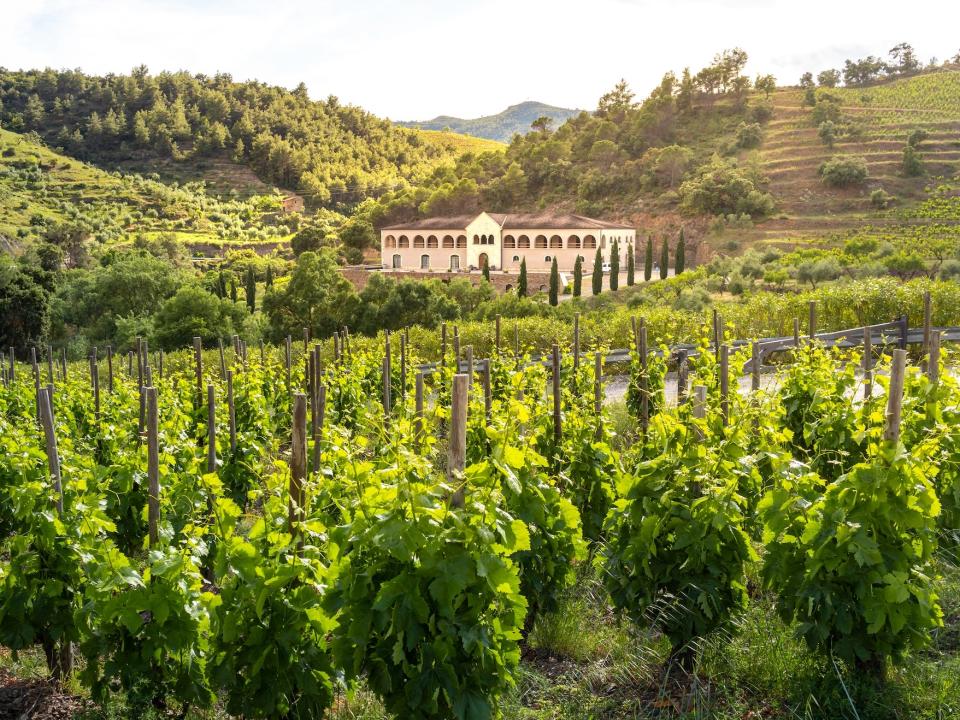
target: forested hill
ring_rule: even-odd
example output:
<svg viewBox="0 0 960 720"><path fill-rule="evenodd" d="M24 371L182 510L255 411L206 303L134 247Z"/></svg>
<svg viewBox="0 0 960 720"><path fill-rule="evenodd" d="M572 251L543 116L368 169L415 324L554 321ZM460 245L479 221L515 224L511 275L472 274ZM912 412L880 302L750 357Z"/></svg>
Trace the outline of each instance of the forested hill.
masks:
<svg viewBox="0 0 960 720"><path fill-rule="evenodd" d="M312 102L303 83L293 91L253 81L235 83L230 75L203 76L184 72L151 74L142 66L125 75L90 76L78 71L31 70L11 71L0 68L0 126L17 133L36 132L48 146L104 168L145 173L159 172L164 179L190 180L203 178L203 171L213 160L225 159L249 166L262 182L298 192L315 205L344 206L409 182L417 182L428 172L463 151L494 148L494 144L443 133L425 133L400 127L332 97Z"/></svg>
<svg viewBox="0 0 960 720"><path fill-rule="evenodd" d="M555 128L570 118L580 114L580 110L557 107L534 101L527 101L509 107L498 114L471 119L442 115L427 121L411 121L397 123L405 127L438 130L448 129L454 132L508 143L515 134L525 134L531 130L531 125L541 117L547 117Z"/></svg>

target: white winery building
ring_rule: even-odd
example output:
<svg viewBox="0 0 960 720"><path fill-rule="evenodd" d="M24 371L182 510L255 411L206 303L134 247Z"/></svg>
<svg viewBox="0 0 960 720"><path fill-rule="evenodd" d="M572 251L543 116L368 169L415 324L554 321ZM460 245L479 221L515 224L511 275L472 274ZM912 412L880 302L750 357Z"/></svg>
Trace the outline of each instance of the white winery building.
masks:
<svg viewBox="0 0 960 720"><path fill-rule="evenodd" d="M616 241L621 258L625 258L628 246L635 246L635 229L624 224L593 219L577 215L548 213L508 214L482 212L478 215L429 218L387 226L380 230L383 268L407 270L462 271L482 268L485 260L492 270L517 272L524 257L529 271L549 270L555 257L560 271L572 271L577 257L582 255L584 271L590 272L598 248L605 263L609 262L611 247Z"/></svg>

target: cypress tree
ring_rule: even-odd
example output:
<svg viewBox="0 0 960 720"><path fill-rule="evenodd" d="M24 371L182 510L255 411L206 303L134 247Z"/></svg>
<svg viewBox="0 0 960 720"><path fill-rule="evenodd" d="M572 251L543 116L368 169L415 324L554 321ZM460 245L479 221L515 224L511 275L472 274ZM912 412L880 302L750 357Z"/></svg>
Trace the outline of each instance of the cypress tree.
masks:
<svg viewBox="0 0 960 720"><path fill-rule="evenodd" d="M649 235L647 240L644 265L644 278L645 282L649 282L652 278L653 254L653 244L652 235Z"/></svg>
<svg viewBox="0 0 960 720"><path fill-rule="evenodd" d="M683 227L681 228L675 255L675 274L679 275L684 272L685 266L685 240Z"/></svg>
<svg viewBox="0 0 960 720"><path fill-rule="evenodd" d="M555 255L552 261L549 288L549 304L552 306L557 306L559 301L559 271L556 257Z"/></svg>
<svg viewBox="0 0 960 720"><path fill-rule="evenodd" d="M594 295L600 295L602 291L602 279L603 275L602 268L602 257L601 250L599 247L596 252L592 278L592 290Z"/></svg>
<svg viewBox="0 0 960 720"><path fill-rule="evenodd" d="M661 252L661 258L659 272L660 280L666 279L668 274L669 260L669 245L666 237L664 237Z"/></svg>
<svg viewBox="0 0 960 720"><path fill-rule="evenodd" d="M246 284L246 303L251 314L255 312L256 304L256 281L254 272L252 267L249 267L247 271Z"/></svg>
<svg viewBox="0 0 960 720"><path fill-rule="evenodd" d="M517 289L517 293L518 297L527 297L527 270L525 256L521 260Z"/></svg>
<svg viewBox="0 0 960 720"><path fill-rule="evenodd" d="M235 280L231 278L230 291L230 300L234 303L238 302L238 295L237 288Z"/></svg>
<svg viewBox="0 0 960 720"><path fill-rule="evenodd" d="M227 295L227 286L225 273L221 270L218 275L217 286L217 294L219 298L224 299Z"/></svg>
<svg viewBox="0 0 960 720"><path fill-rule="evenodd" d="M617 291L619 284L619 246L617 241L613 241L611 248L609 286L612 291Z"/></svg>
<svg viewBox="0 0 960 720"><path fill-rule="evenodd" d="M573 292L573 297L580 297L582 293L582 278L583 274L582 261L583 259L581 255L578 255L575 264L574 269Z"/></svg>
<svg viewBox="0 0 960 720"><path fill-rule="evenodd" d="M626 283L629 288L635 284L635 255L632 243L629 243L627 251L627 276Z"/></svg>
<svg viewBox="0 0 960 720"><path fill-rule="evenodd" d="M488 282L490 281L490 274L489 261L488 257L484 257L484 260L482 270L482 274L484 279Z"/></svg>
<svg viewBox="0 0 960 720"><path fill-rule="evenodd" d="M265 281L265 288L273 288L273 275L272 266L268 265L267 267Z"/></svg>

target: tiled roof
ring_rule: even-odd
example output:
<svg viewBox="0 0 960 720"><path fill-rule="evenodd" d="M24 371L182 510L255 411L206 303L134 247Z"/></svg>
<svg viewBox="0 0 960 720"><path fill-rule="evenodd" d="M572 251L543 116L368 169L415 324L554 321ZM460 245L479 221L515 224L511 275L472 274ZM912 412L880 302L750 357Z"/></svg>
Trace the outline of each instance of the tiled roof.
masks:
<svg viewBox="0 0 960 720"><path fill-rule="evenodd" d="M503 230L562 229L592 229L596 230L607 229L633 230L634 228L626 224L600 220L572 214L540 213L487 213L491 218L500 225ZM383 231L418 230L464 230L478 215L462 215L460 216L427 218L405 223L396 224L384 227Z"/></svg>

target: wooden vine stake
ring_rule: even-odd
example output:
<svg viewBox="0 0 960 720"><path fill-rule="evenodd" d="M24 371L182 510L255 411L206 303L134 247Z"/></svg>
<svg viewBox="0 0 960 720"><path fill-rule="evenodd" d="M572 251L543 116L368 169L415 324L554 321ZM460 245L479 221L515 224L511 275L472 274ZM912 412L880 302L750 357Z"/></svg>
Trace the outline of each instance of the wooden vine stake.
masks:
<svg viewBox="0 0 960 720"><path fill-rule="evenodd" d="M603 360L601 351L594 352L594 410L597 421L596 436L598 440L602 435L602 418L603 384Z"/></svg>
<svg viewBox="0 0 960 720"><path fill-rule="evenodd" d="M574 316L574 332L573 343L574 369L575 373L579 369L580 359L580 313L576 313Z"/></svg>
<svg viewBox="0 0 960 720"><path fill-rule="evenodd" d="M291 378L292 344L292 339L291 335L286 335L285 342L284 355L286 379L286 385L288 392L291 390Z"/></svg>
<svg viewBox="0 0 960 720"><path fill-rule="evenodd" d="M300 523L305 515L304 511L305 497L304 483L306 476L307 450L306 417L306 396L302 393L294 393L293 407L292 441L290 463L291 474L289 488L288 528L294 539L299 537L298 548L302 545Z"/></svg>
<svg viewBox="0 0 960 720"><path fill-rule="evenodd" d="M638 349L641 368L641 428L644 435L647 433L649 424L649 413L650 409L649 396L649 392L647 330L644 322L639 329Z"/></svg>
<svg viewBox="0 0 960 720"><path fill-rule="evenodd" d="M492 416L492 398L491 375L491 360L488 358L483 360L482 371L482 380L484 397L485 415L488 423Z"/></svg>
<svg viewBox="0 0 960 720"><path fill-rule="evenodd" d="M151 548L155 547L159 539L160 499L158 447L158 409L156 388L147 386L146 391L147 404L146 423L148 454L148 524L149 544Z"/></svg>
<svg viewBox="0 0 960 720"><path fill-rule="evenodd" d="M216 434L216 423L215 412L216 406L214 385L212 383L207 385L207 472L212 473L216 472L217 466Z"/></svg>
<svg viewBox="0 0 960 720"><path fill-rule="evenodd" d="M53 349L51 345L47 345L47 385L54 385L53 354Z"/></svg>
<svg viewBox="0 0 960 720"><path fill-rule="evenodd" d="M446 360L447 348L447 327L446 323L442 323L441 328L441 338L440 361L441 366L445 365Z"/></svg>
<svg viewBox="0 0 960 720"><path fill-rule="evenodd" d="M418 446L422 443L424 428L424 375L422 371L418 371L416 375L415 394L415 419L414 423L416 442Z"/></svg>
<svg viewBox="0 0 960 720"><path fill-rule="evenodd" d="M762 355L759 341L751 343L751 390L755 392L759 391L760 387L761 376L760 372L761 366L761 359Z"/></svg>
<svg viewBox="0 0 960 720"><path fill-rule="evenodd" d="M707 401L707 388L703 385L697 385L693 387L693 393L692 416L696 419L702 419L706 418ZM699 425L695 425L695 431L700 440L704 440L704 434L703 430Z"/></svg>
<svg viewBox="0 0 960 720"><path fill-rule="evenodd" d="M677 352L677 402L678 406L683 404L687 398L688 369L687 354L687 350L680 348Z"/></svg>
<svg viewBox="0 0 960 720"><path fill-rule="evenodd" d="M457 373L459 373L459 364L461 355L460 350L460 339L458 326L454 326L453 339L453 349L455 365Z"/></svg>
<svg viewBox="0 0 960 720"><path fill-rule="evenodd" d="M473 345L469 345L465 347L465 355L468 379L468 387L472 389L475 371L474 362Z"/></svg>
<svg viewBox="0 0 960 720"><path fill-rule="evenodd" d="M218 347L221 377L225 378L227 374L227 370L223 342L222 338L218 338Z"/></svg>
<svg viewBox="0 0 960 720"><path fill-rule="evenodd" d="M719 369L720 379L721 411L724 427L729 423L729 348L726 344L722 344L720 351L720 364Z"/></svg>
<svg viewBox="0 0 960 720"><path fill-rule="evenodd" d="M817 329L817 301L813 300L809 302L809 317L808 322L809 338L812 343L816 339Z"/></svg>
<svg viewBox="0 0 960 720"><path fill-rule="evenodd" d="M923 336L921 369L925 372L928 368L928 360L931 344L932 320L932 300L930 291L926 291L923 298L924 302Z"/></svg>
<svg viewBox="0 0 960 720"><path fill-rule="evenodd" d="M465 500L465 483L463 477L466 458L466 440L468 393L468 378L466 374L456 373L453 378L448 457L448 481L454 489L450 499L451 507L463 507Z"/></svg>
<svg viewBox="0 0 960 720"><path fill-rule="evenodd" d="M932 384L936 386L939 382L940 364L941 336L940 331L935 331L931 333L927 369L928 378Z"/></svg>
<svg viewBox="0 0 960 720"><path fill-rule="evenodd" d="M193 337L193 342L195 366L195 372L197 399L198 406L202 404L203 392L202 361L202 341L201 337Z"/></svg>
<svg viewBox="0 0 960 720"><path fill-rule="evenodd" d="M384 411L384 415L388 416L391 411L391 352L390 335L389 331L385 331L385 352L382 370L383 376L382 400Z"/></svg>
<svg viewBox="0 0 960 720"><path fill-rule="evenodd" d="M800 347L800 323L799 318L794 317L793 322L793 327L794 347Z"/></svg>
<svg viewBox="0 0 960 720"><path fill-rule="evenodd" d="M15 382L15 348L11 346L9 349L9 378L11 382Z"/></svg>
<svg viewBox="0 0 960 720"><path fill-rule="evenodd" d="M313 441L313 467L315 472L319 469L320 465L322 428L324 424L326 400L326 386L318 382L317 397L317 409L314 418Z"/></svg>
<svg viewBox="0 0 960 720"><path fill-rule="evenodd" d="M863 353L864 389L864 397L869 399L872 395L873 385L873 361L872 338L871 332L868 326L864 328Z"/></svg>
<svg viewBox="0 0 960 720"><path fill-rule="evenodd" d="M236 429L236 422L233 379L233 371L227 370L226 374L227 396L229 419L229 429L231 453L235 453L237 444Z"/></svg>
<svg viewBox="0 0 960 720"><path fill-rule="evenodd" d="M400 340L400 390L401 402L405 402L406 398L406 382L407 360L407 337L405 333L401 333Z"/></svg>
<svg viewBox="0 0 960 720"><path fill-rule="evenodd" d="M558 345L555 342L552 347L552 376L553 410L554 440L558 447L562 439L562 430L561 407L562 394L561 389L561 370L560 353Z"/></svg>
<svg viewBox="0 0 960 720"><path fill-rule="evenodd" d="M95 419L96 423L100 424L101 411L99 373L98 362L95 347L94 351L91 355L90 360L90 369L93 395L94 401Z"/></svg>
<svg viewBox="0 0 960 720"><path fill-rule="evenodd" d="M107 353L108 375L108 393L112 395L114 391L113 359L113 353L111 344L106 346Z"/></svg>
<svg viewBox="0 0 960 720"><path fill-rule="evenodd" d="M902 349L896 349L893 353L886 412L886 422L883 437L886 442L897 443L900 437L900 429L903 391L904 387L906 356L906 351Z"/></svg>

